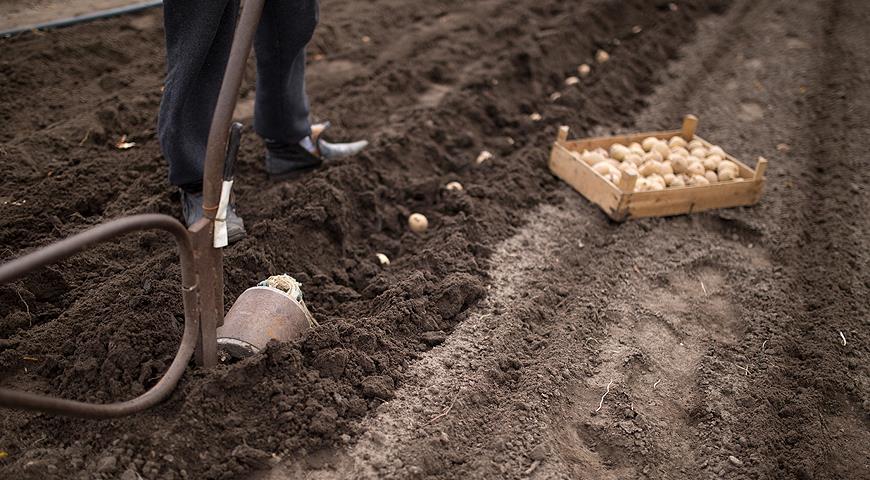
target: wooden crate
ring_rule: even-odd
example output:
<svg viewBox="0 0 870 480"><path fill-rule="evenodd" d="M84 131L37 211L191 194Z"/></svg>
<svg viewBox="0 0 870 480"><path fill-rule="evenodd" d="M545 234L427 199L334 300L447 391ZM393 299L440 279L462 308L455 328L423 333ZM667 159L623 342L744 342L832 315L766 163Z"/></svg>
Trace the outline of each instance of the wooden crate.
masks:
<svg viewBox="0 0 870 480"><path fill-rule="evenodd" d="M664 139L680 135L687 141L698 139L709 149L712 145L694 134L699 120L691 114L684 118L682 130L641 133L608 137L568 140L568 126L560 127L557 138L553 145L549 162L550 170L592 202L600 206L611 219L618 221L635 218L678 215L713 209L756 204L760 199L765 181L764 177L767 161L760 156L755 171L726 152L726 159L738 164L741 180L717 183L701 186L670 187L659 191L634 192L637 176L623 173L620 185L615 185L596 172L579 157L583 150L592 150L599 147L607 149L614 143L630 144L651 136Z"/></svg>

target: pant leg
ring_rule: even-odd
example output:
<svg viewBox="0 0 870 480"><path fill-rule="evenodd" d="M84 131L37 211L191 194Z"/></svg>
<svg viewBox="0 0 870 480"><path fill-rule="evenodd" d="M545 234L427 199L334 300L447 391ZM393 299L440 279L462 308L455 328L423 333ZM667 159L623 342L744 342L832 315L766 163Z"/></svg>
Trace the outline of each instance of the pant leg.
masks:
<svg viewBox="0 0 870 480"><path fill-rule="evenodd" d="M305 90L304 74L305 66L305 48L312 36L318 21L318 0L271 0L265 2L263 16L256 32L255 43L257 63L257 80L254 128L262 138L289 143L296 143L306 136L310 135L309 106Z"/></svg>
<svg viewBox="0 0 870 480"><path fill-rule="evenodd" d="M190 191L201 190L206 147L210 126L230 51L239 7L239 0L164 0L167 73L159 114L158 129L160 143L165 157L169 164L169 178L171 183Z"/></svg>

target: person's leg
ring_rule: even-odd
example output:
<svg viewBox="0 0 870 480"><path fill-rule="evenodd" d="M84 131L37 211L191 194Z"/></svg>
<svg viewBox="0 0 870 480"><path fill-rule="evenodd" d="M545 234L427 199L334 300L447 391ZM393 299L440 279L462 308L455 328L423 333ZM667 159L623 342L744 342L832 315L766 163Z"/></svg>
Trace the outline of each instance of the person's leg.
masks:
<svg viewBox="0 0 870 480"><path fill-rule="evenodd" d="M171 183L190 193L201 191L201 186L206 146L211 122L229 54L234 32L239 5L239 0L164 0L164 9L167 73L159 115L158 127L160 143L165 157L169 164L169 178Z"/></svg>
<svg viewBox="0 0 870 480"><path fill-rule="evenodd" d="M305 48L312 36L318 21L318 0L266 1L255 39L257 67L257 79L254 128L260 136L271 141L287 144L295 144L311 134L309 119L309 105L305 90L304 74L305 64Z"/></svg>

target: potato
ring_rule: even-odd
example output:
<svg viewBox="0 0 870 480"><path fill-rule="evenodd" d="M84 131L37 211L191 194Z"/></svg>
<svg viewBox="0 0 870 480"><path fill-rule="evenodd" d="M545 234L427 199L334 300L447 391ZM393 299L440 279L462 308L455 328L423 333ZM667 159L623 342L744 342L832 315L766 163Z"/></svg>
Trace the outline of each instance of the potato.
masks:
<svg viewBox="0 0 870 480"><path fill-rule="evenodd" d="M718 175L714 172L709 170L705 172L704 176L708 181L710 183L716 183L720 180L718 180Z"/></svg>
<svg viewBox="0 0 870 480"><path fill-rule="evenodd" d="M690 150L690 154L699 158L705 158L707 155L707 149L703 147L697 147Z"/></svg>
<svg viewBox="0 0 870 480"><path fill-rule="evenodd" d="M693 175L690 180L689 185L694 186L702 186L709 185L710 183L708 179L702 175Z"/></svg>
<svg viewBox="0 0 870 480"><path fill-rule="evenodd" d="M605 161L609 164L613 166L614 168L618 168L621 164L620 162L612 158L606 158Z"/></svg>
<svg viewBox="0 0 870 480"><path fill-rule="evenodd" d="M689 164L688 169L687 167L686 173L691 176L703 176L706 171L703 165L700 161L696 161Z"/></svg>
<svg viewBox="0 0 870 480"><path fill-rule="evenodd" d="M607 157L609 157L609 151L601 147L597 147L599 148L595 148L593 151L600 154L606 158Z"/></svg>
<svg viewBox="0 0 870 480"><path fill-rule="evenodd" d="M660 142L659 138L653 137L648 137L642 140L641 146L643 147L644 151L648 152L652 150L654 146Z"/></svg>
<svg viewBox="0 0 870 480"><path fill-rule="evenodd" d="M643 155L646 151L643 149L642 145L636 142L632 142L628 147L630 151L634 153L639 155Z"/></svg>
<svg viewBox="0 0 870 480"><path fill-rule="evenodd" d="M665 161L663 162L662 163L661 172L660 172L662 175L667 174L674 174L673 166L671 161Z"/></svg>
<svg viewBox="0 0 870 480"><path fill-rule="evenodd" d="M464 190L462 184L456 181L452 181L448 183L447 183L445 187L447 190L456 191L460 191Z"/></svg>
<svg viewBox="0 0 870 480"><path fill-rule="evenodd" d="M721 157L725 159L726 155L724 151L721 147L717 146L712 146L709 150L708 156L709 155L717 155Z"/></svg>
<svg viewBox="0 0 870 480"><path fill-rule="evenodd" d="M389 259L385 254L381 253L375 253L376 257L381 265L387 265L391 264Z"/></svg>
<svg viewBox="0 0 870 480"><path fill-rule="evenodd" d="M731 161L727 160L722 160L719 164L716 171L720 172L724 170L733 169L735 173L738 173L739 171L737 164Z"/></svg>
<svg viewBox="0 0 870 480"><path fill-rule="evenodd" d="M719 181L731 181L740 178L738 170L735 167L734 169L730 168L726 168L726 169L719 171L718 176L717 175Z"/></svg>
<svg viewBox="0 0 870 480"><path fill-rule="evenodd" d="M612 158L619 161L623 161L626 156L631 153L628 147L618 143L614 143L610 148L609 153Z"/></svg>
<svg viewBox="0 0 870 480"><path fill-rule="evenodd" d="M703 163L704 167L708 170L716 171L718 166L722 160L720 156L716 155L710 155L703 159L702 163Z"/></svg>
<svg viewBox="0 0 870 480"><path fill-rule="evenodd" d="M658 152L663 158L667 158L670 154L670 149L666 143L662 141L660 141L653 146L653 151Z"/></svg>
<svg viewBox="0 0 870 480"><path fill-rule="evenodd" d="M666 185L670 186L674 181L677 177L678 178L675 174L671 173L662 174L666 184Z"/></svg>
<svg viewBox="0 0 870 480"><path fill-rule="evenodd" d="M672 155L676 155L680 156L687 157L691 154L690 153L686 148L682 147L671 148L671 152L668 156Z"/></svg>
<svg viewBox="0 0 870 480"><path fill-rule="evenodd" d="M598 152L592 151L592 152L585 150L581 153L581 159L586 163L591 166L593 166L605 160L605 157Z"/></svg>
<svg viewBox="0 0 870 480"><path fill-rule="evenodd" d="M602 160L602 161L597 163L593 166L593 170L600 175L605 176L609 174L611 166L606 160Z"/></svg>
<svg viewBox="0 0 870 480"><path fill-rule="evenodd" d="M653 160L649 160L644 163L638 170L641 175L645 176L649 176L654 174L659 175L662 173L662 163L658 161Z"/></svg>
<svg viewBox="0 0 870 480"><path fill-rule="evenodd" d="M628 161L626 161L621 163L617 169L624 173L630 173L635 175L639 174L638 170L637 165Z"/></svg>
<svg viewBox="0 0 870 480"><path fill-rule="evenodd" d="M681 147L685 147L687 144L686 140L683 137L679 136L674 136L669 139L668 144L671 148Z"/></svg>
<svg viewBox="0 0 870 480"><path fill-rule="evenodd" d="M419 213L414 213L409 216L408 221L409 226L412 231L416 233L421 233L427 230L428 226L428 222L427 218L423 215Z"/></svg>
<svg viewBox="0 0 870 480"><path fill-rule="evenodd" d="M675 174L680 174L686 172L689 164L687 158L683 156L675 156L673 155L669 157L669 162L671 163L672 169Z"/></svg>
<svg viewBox="0 0 870 480"><path fill-rule="evenodd" d="M704 148L704 144L699 140L695 139L688 143L686 147L690 150L694 149L695 148Z"/></svg>
<svg viewBox="0 0 870 480"><path fill-rule="evenodd" d="M656 191L665 189L667 185L665 179L661 175L653 174L647 177L647 182L650 187L650 189Z"/></svg>
<svg viewBox="0 0 870 480"><path fill-rule="evenodd" d="M648 191L649 189L649 185L647 180L645 177L642 177L638 178L635 184L635 192L641 192Z"/></svg>
<svg viewBox="0 0 870 480"><path fill-rule="evenodd" d="M668 186L673 188L674 187L684 187L686 184L685 179L684 181L684 176L680 175L675 175L675 177Z"/></svg>
<svg viewBox="0 0 870 480"><path fill-rule="evenodd" d="M652 161L661 162L663 161L663 157L657 152L654 151L646 153L643 157L644 161Z"/></svg>
<svg viewBox="0 0 870 480"><path fill-rule="evenodd" d="M623 162L623 164L627 163L631 163L637 167L641 164L643 163L643 158L639 155L634 153L630 153L630 154L626 156Z"/></svg>

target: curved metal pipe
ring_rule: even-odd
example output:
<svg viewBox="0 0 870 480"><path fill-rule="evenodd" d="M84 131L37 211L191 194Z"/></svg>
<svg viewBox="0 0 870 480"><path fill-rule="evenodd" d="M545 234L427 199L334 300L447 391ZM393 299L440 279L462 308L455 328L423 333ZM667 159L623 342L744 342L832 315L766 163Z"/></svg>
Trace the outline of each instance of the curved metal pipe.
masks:
<svg viewBox="0 0 870 480"><path fill-rule="evenodd" d="M185 320L184 331L179 349L172 363L158 383L145 393L131 400L109 404L95 404L0 388L0 407L18 408L63 415L90 418L110 418L128 415L151 407L162 401L174 390L194 352L199 332L199 320L197 301L198 292L191 240L185 227L171 216L158 214L141 214L110 221L0 266L0 283L10 282L37 268L63 260L95 244L107 241L122 235L143 229L160 229L172 234L178 247L182 272L182 286Z"/></svg>
<svg viewBox="0 0 870 480"><path fill-rule="evenodd" d="M42 30L66 27L85 22L117 16L125 14L133 13L147 9L157 7L162 5L162 0L144 2L110 9L102 10L81 15L54 20L37 24L22 26L0 31L0 37L7 37L36 30Z"/></svg>

